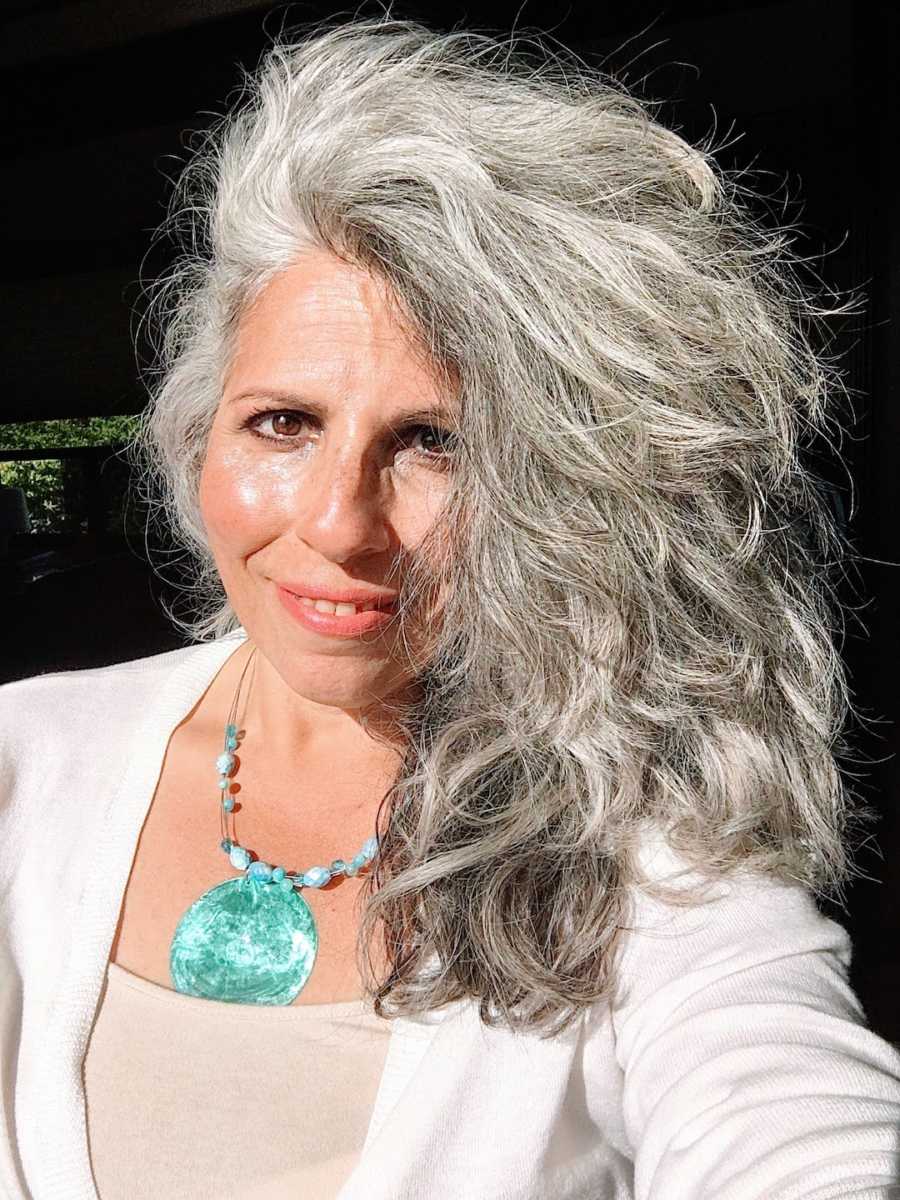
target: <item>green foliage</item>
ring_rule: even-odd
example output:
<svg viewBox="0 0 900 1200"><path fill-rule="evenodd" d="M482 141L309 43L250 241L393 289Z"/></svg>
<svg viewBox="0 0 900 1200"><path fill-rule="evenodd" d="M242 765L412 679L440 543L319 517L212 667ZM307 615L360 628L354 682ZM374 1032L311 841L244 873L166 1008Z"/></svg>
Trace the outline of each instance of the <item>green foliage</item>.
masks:
<svg viewBox="0 0 900 1200"><path fill-rule="evenodd" d="M76 533L85 529L87 524L86 511L89 482L84 462L78 458L66 459L33 459L0 461L0 484L22 488L25 493L33 532ZM120 448L134 435L137 416L120 416L62 419L0 425L0 449L33 449L105 446ZM111 450L101 463L100 484L104 500L106 533L121 534L131 530L133 514L126 511L127 464Z"/></svg>
<svg viewBox="0 0 900 1200"><path fill-rule="evenodd" d="M0 424L0 450L74 447L96 445L117 445L129 440L135 431L138 418L129 414L107 417L75 418L4 424Z"/></svg>

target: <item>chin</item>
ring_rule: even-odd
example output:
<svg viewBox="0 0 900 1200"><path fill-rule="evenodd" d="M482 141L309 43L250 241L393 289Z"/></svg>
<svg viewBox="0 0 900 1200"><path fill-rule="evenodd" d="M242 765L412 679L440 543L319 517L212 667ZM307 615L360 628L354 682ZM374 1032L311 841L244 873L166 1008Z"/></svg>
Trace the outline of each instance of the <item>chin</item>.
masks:
<svg viewBox="0 0 900 1200"><path fill-rule="evenodd" d="M292 691L313 703L339 708L355 709L367 706L402 686L402 676L397 666L386 659L369 659L347 656L331 656L326 652L310 653L297 649L284 651L271 662L285 683Z"/></svg>

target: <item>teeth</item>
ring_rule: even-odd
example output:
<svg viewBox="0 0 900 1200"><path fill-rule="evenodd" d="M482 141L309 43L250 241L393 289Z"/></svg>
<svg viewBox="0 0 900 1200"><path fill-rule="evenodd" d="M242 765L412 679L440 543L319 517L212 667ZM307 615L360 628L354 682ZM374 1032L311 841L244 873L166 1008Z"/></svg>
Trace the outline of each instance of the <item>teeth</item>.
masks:
<svg viewBox="0 0 900 1200"><path fill-rule="evenodd" d="M331 613L338 616L345 615L353 615L357 612L355 604L349 603L335 603L325 600L320 599L315 601L315 607L317 611Z"/></svg>
<svg viewBox="0 0 900 1200"><path fill-rule="evenodd" d="M354 615L358 612L369 611L377 606L372 602L360 606L350 603L336 603L322 599L314 600L308 597L301 596L297 598L306 606L314 608L318 611L340 616L345 615Z"/></svg>

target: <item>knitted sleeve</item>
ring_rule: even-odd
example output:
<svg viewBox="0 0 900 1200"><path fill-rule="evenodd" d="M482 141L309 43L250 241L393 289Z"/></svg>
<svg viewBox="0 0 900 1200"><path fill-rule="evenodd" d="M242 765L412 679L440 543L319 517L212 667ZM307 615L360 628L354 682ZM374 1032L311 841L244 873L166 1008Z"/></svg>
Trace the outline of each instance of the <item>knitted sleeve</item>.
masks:
<svg viewBox="0 0 900 1200"><path fill-rule="evenodd" d="M620 962L620 994L612 1011L617 1058L623 1073L623 1117L635 1164L635 1200L883 1200L900 1197L900 1053L867 1026L865 1014L847 979L852 949L847 930L821 913L807 888L747 874L723 885L712 900L690 909L664 905L645 896L637 903Z"/></svg>

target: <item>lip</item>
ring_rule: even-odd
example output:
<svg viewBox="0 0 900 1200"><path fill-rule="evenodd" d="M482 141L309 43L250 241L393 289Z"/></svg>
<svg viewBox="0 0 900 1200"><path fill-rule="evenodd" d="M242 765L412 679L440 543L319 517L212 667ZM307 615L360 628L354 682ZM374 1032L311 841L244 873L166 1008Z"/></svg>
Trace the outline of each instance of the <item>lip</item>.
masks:
<svg viewBox="0 0 900 1200"><path fill-rule="evenodd" d="M394 607L374 609L350 615L342 616L321 612L302 604L299 597L281 585L276 585L276 590L281 603L291 617L306 629L321 635L346 638L357 637L371 631L377 631L387 626L396 614Z"/></svg>
<svg viewBox="0 0 900 1200"><path fill-rule="evenodd" d="M313 599L324 599L337 603L353 603L358 605L372 603L382 608L392 605L398 597L396 593L380 592L363 588L340 588L327 590L301 581L286 581L277 585L296 596L303 596Z"/></svg>

